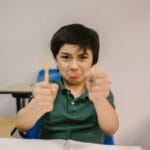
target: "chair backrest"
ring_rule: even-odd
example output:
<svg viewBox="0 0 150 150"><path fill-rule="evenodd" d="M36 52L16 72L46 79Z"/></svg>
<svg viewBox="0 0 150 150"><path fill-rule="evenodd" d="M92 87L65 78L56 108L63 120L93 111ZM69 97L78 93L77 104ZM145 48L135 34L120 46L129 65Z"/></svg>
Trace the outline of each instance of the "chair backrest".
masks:
<svg viewBox="0 0 150 150"><path fill-rule="evenodd" d="M25 138L30 139L39 139L39 130L41 125L41 121L39 120L38 120L34 127L33 127L26 132ZM54 68L55 69L50 69L49 72L49 81L55 81L59 79L60 78L60 74L58 70ZM105 135L104 140L104 144L110 145L114 145L115 144L114 141L114 137L112 136ZM38 74L37 81L38 82L43 81L44 79L44 71L45 70L41 69Z"/></svg>
<svg viewBox="0 0 150 150"><path fill-rule="evenodd" d="M59 69L54 68L53 69L49 69L49 81L55 81L59 79L60 78L60 74L58 70ZM38 82L45 80L44 79L44 71L45 70L41 69L38 74L37 81Z"/></svg>

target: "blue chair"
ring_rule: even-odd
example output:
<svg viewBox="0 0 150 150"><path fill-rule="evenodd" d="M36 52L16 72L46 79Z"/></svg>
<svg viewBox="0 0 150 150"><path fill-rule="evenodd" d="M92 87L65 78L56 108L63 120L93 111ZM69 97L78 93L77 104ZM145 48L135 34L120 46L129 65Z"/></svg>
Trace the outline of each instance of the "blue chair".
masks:
<svg viewBox="0 0 150 150"><path fill-rule="evenodd" d="M28 130L25 135L25 138L30 139L39 139L39 129L41 124L40 120L38 121L37 122L34 127ZM50 81L55 81L59 79L60 78L60 74L58 70L56 69L50 69L49 72L50 75L49 78ZM104 140L104 144L110 145L114 145L115 144L114 141L114 137L112 136L105 135ZM39 82L44 80L44 71L45 70L41 69L38 74L37 82Z"/></svg>
<svg viewBox="0 0 150 150"><path fill-rule="evenodd" d="M114 137L112 136L105 135L104 140L104 144L109 145L114 145L115 144Z"/></svg>

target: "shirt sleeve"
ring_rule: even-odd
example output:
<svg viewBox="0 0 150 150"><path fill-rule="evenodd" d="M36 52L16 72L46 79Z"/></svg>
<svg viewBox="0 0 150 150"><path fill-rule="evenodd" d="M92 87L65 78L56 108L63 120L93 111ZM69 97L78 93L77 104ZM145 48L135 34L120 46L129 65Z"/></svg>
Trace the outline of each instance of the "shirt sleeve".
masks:
<svg viewBox="0 0 150 150"><path fill-rule="evenodd" d="M115 109L114 98L114 97L111 91L110 91L108 96L107 99L113 108Z"/></svg>

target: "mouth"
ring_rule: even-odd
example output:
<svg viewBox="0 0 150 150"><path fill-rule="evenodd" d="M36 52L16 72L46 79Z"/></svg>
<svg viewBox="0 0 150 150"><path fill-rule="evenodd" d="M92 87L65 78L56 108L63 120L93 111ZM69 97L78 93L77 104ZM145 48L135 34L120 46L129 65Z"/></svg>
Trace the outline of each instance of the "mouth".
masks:
<svg viewBox="0 0 150 150"><path fill-rule="evenodd" d="M80 77L80 74L74 74L76 73L72 74L69 74L69 78L74 79L76 79Z"/></svg>

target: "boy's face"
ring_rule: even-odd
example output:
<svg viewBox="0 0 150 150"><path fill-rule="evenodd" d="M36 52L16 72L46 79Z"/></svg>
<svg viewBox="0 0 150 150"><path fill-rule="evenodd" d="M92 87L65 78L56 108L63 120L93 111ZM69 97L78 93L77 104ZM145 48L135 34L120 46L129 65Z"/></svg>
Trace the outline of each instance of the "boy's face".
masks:
<svg viewBox="0 0 150 150"><path fill-rule="evenodd" d="M93 59L93 57L92 50L88 49L88 48L85 50L79 49L81 48L77 45L69 44L65 44L60 48L59 52L56 57L56 64L64 80L67 84L74 85L81 84L85 82L86 76L86 75L90 69L92 65Z"/></svg>

